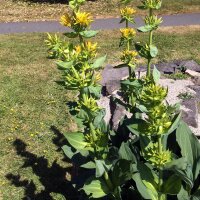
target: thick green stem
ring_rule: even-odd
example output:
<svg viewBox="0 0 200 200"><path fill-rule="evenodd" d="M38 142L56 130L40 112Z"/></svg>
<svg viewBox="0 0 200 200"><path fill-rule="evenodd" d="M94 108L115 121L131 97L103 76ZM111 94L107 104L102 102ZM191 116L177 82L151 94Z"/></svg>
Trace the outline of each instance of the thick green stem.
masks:
<svg viewBox="0 0 200 200"><path fill-rule="evenodd" d="M162 195L161 191L163 182L163 173L161 165L158 170L159 170L159 174L158 187L159 192L158 199L158 200L162 200L163 193ZM158 141L158 150L159 154L161 154L163 150L162 147L162 138L163 137L159 136Z"/></svg>
<svg viewBox="0 0 200 200"><path fill-rule="evenodd" d="M78 34L79 38L80 44L83 44L84 41L82 35L79 34L81 33Z"/></svg>
<svg viewBox="0 0 200 200"><path fill-rule="evenodd" d="M151 75L151 58L148 59L147 73L147 77L150 77ZM149 42L148 46L150 47L151 44L152 46L153 35L153 31L150 31L149 34ZM150 8L149 11L149 16L150 18L153 14L153 9Z"/></svg>
<svg viewBox="0 0 200 200"><path fill-rule="evenodd" d="M126 50L129 51L130 49L130 41L128 38ZM129 78L131 78L132 74L132 70L130 66L128 66L129 72ZM129 26L128 20L126 20L126 28L130 27Z"/></svg>

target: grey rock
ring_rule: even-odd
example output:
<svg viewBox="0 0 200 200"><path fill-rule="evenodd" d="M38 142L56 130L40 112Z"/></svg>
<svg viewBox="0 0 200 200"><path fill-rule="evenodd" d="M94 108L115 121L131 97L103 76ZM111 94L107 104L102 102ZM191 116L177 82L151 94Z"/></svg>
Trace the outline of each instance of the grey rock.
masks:
<svg viewBox="0 0 200 200"><path fill-rule="evenodd" d="M200 86L200 77L198 76L196 76L192 78L192 82L197 86Z"/></svg>
<svg viewBox="0 0 200 200"><path fill-rule="evenodd" d="M115 131L117 131L119 126L119 124L121 120L125 115L126 114L126 110L125 107L121 106L122 105L117 105L113 113L112 118L112 129Z"/></svg>
<svg viewBox="0 0 200 200"><path fill-rule="evenodd" d="M198 128L198 112L197 101L194 99L188 99L190 100L186 100L182 102L182 106L183 105L188 109L190 110L184 111L182 113L182 117L185 122L190 126L195 127L193 128Z"/></svg>
<svg viewBox="0 0 200 200"><path fill-rule="evenodd" d="M103 69L102 73L102 77L101 84L104 86L111 81L115 80L116 81L118 80L119 81L126 78L127 77L129 73L128 71L128 67L118 68L114 69L112 65L108 65Z"/></svg>
<svg viewBox="0 0 200 200"><path fill-rule="evenodd" d="M187 68L188 69L198 72L200 72L200 65L196 62L193 60L188 60L186 61L182 61L179 65L179 67L182 67L183 66Z"/></svg>
<svg viewBox="0 0 200 200"><path fill-rule="evenodd" d="M106 114L104 118L104 119L107 125L108 124L110 123L111 116L112 118L111 114L110 103L110 98L108 97L102 96L97 102L98 105L106 110Z"/></svg>
<svg viewBox="0 0 200 200"><path fill-rule="evenodd" d="M195 91L196 93L196 97L198 100L199 102L200 100L200 86L198 85L191 85L187 87Z"/></svg>
<svg viewBox="0 0 200 200"><path fill-rule="evenodd" d="M178 66L175 64L173 63L175 62L167 62L169 63L165 62L161 62L163 63L159 63L155 65L160 72L164 74L172 74L176 72L174 71L176 71Z"/></svg>
<svg viewBox="0 0 200 200"><path fill-rule="evenodd" d="M120 88L120 84L121 86L120 81L121 80L110 80L109 82L105 83L106 90L106 94L108 95L112 95L112 94L116 93L116 90L117 92Z"/></svg>

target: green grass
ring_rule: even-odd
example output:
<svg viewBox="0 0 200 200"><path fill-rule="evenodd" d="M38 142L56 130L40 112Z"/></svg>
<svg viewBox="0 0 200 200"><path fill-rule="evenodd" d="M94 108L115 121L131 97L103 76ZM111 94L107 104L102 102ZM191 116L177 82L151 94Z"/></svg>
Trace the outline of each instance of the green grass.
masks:
<svg viewBox="0 0 200 200"><path fill-rule="evenodd" d="M52 199L59 200L63 199L60 193L64 192L69 195L72 194L70 186L65 181L65 173L70 165L64 159L62 151L58 151L62 145L63 141L62 137L51 130L53 126L63 133L74 129L75 126L69 115L66 105L66 101L74 97L74 93L65 91L62 87L58 86L55 81L59 80L60 74L56 68L54 61L46 58L46 48L44 44L45 34L18 34L14 35L0 35L0 46L1 50L0 61L0 106L1 113L0 124L0 141L1 145L0 152L0 199L7 200L11 199L15 200L19 200L28 196L38 200L47 200ZM199 53L200 49L200 28L194 32L191 28L190 32L167 34L164 32L158 32L155 36L155 42L160 50L158 59L163 61L177 59L194 59L200 63L200 57ZM119 62L118 58L120 51L118 47L119 35L117 31L106 31L99 34L95 40L99 43L100 49L100 54L108 53L108 63ZM147 35L141 35L136 37L136 41L147 39ZM49 191L44 194L44 190Z"/></svg>
<svg viewBox="0 0 200 200"><path fill-rule="evenodd" d="M66 1L63 0L64 4L60 3L55 3L56 1L51 0L47 1L41 0L8 0L4 1L1 1L0 8L0 22L16 21L20 21L51 20L59 20L61 14L67 11L67 6L65 3ZM96 0L92 1L87 1L85 5L81 8L85 11L91 12L95 17L106 17L115 16L113 17L119 16L120 0ZM163 4L162 8L159 12L159 14L170 14L185 13L200 12L200 0L163 0ZM141 5L140 0L134 0L130 5L134 7ZM146 11L137 10L139 15L146 14ZM57 1L58 2L62 1Z"/></svg>

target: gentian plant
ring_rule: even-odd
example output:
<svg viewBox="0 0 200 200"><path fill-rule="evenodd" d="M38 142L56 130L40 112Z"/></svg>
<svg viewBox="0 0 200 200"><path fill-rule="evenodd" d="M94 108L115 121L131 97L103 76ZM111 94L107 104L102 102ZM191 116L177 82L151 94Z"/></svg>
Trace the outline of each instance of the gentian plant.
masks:
<svg viewBox="0 0 200 200"><path fill-rule="evenodd" d="M124 50L121 57L123 64L116 67L122 67L127 66L129 70L129 75L127 79L121 81L121 87L122 97L114 99L115 103L124 106L130 115L124 117L119 124L118 130L112 130L112 127L104 122L105 110L98 105L97 100L101 97L100 75L99 70L102 66L107 56L96 58L97 54L97 44L87 40L96 35L97 31L90 30L89 26L93 20L89 13L82 12L80 8L85 0L72 0L68 3L71 9L71 13L66 14L61 17L61 24L72 29L72 32L65 33L64 35L70 38L77 38L79 42L75 45L50 34L46 42L49 47L50 56L58 58L57 64L63 75L62 84L68 90L73 90L77 91L77 97L74 102L70 104L70 110L74 118L78 125L77 131L72 133L63 133L68 142L62 148L67 157L71 159L72 163L79 171L79 182L76 181L72 175L72 182L77 190L83 191L82 199L114 199L119 200L136 199L167 200L200 200L200 145L197 139L188 127L182 120L178 104L174 105L169 105L166 100L168 89L159 85L160 74L156 67L152 68L152 59L157 56L158 51L153 41L153 33L159 26L162 20L152 13L161 8L162 0L141 0L142 4L139 8L149 10L149 15L145 17L144 26L138 28L138 32L145 32L149 33L149 40L147 44L137 43L134 40L136 32L135 29L129 27L129 23L134 23L134 18L135 10L127 5L132 0L123 0L122 2L125 6L121 11L121 23L125 23L125 28L120 29L121 34L120 45L124 45ZM147 73L145 77L136 77L135 70L138 56L144 57L147 61Z"/></svg>

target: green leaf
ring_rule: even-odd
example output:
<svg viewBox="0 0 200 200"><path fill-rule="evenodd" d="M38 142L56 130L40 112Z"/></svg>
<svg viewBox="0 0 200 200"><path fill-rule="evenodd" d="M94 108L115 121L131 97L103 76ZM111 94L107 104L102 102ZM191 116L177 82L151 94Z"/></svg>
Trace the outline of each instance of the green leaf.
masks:
<svg viewBox="0 0 200 200"><path fill-rule="evenodd" d="M150 45L150 54L152 58L156 57L158 53L158 50L156 46L152 45Z"/></svg>
<svg viewBox="0 0 200 200"><path fill-rule="evenodd" d="M89 179L85 184L82 189L83 189L88 196L91 195L92 198L100 198L106 196L109 192L109 190L105 183L102 179Z"/></svg>
<svg viewBox="0 0 200 200"><path fill-rule="evenodd" d="M181 149L181 152L182 156L186 158L189 164L190 163L192 167L193 176L193 180L196 180L200 172L200 144L197 138L192 132L188 126L185 122L181 121L176 131L176 139Z"/></svg>
<svg viewBox="0 0 200 200"><path fill-rule="evenodd" d="M142 163L138 163L137 165L138 173L135 173L133 176L133 178L136 184L137 188L141 195L144 199L148 199L157 200L158 198L157 186L156 182L158 181L158 178L156 174L146 165ZM164 200L162 196L161 199L163 199Z"/></svg>
<svg viewBox="0 0 200 200"><path fill-rule="evenodd" d="M162 190L163 193L168 194L174 195L178 194L181 189L182 184L181 179L181 178L176 175L174 175L170 176L167 180L167 181L164 182Z"/></svg>
<svg viewBox="0 0 200 200"><path fill-rule="evenodd" d="M56 63L58 67L58 69L63 70L69 69L72 65L73 63L73 61L66 62L62 61L60 61L56 62Z"/></svg>
<svg viewBox="0 0 200 200"><path fill-rule="evenodd" d="M146 26L142 26L136 29L140 32L145 32L143 33L148 32L149 32L153 30L152 26L148 25L144 25Z"/></svg>
<svg viewBox="0 0 200 200"><path fill-rule="evenodd" d="M87 169L95 169L96 167L95 163L91 161L89 161L89 162L82 165L80 167Z"/></svg>
<svg viewBox="0 0 200 200"><path fill-rule="evenodd" d="M178 200L190 200L190 198L188 192L182 187L184 186L182 186L180 191L178 195L177 196Z"/></svg>
<svg viewBox="0 0 200 200"><path fill-rule="evenodd" d="M96 178L102 177L101 176L104 174L105 170L104 165L104 161L100 160L95 160L96 168L96 176L95 174Z"/></svg>
<svg viewBox="0 0 200 200"><path fill-rule="evenodd" d="M96 85L98 86L90 86L88 87L90 95L91 93L92 95L93 96L97 98L100 98L101 94L102 86L100 85Z"/></svg>
<svg viewBox="0 0 200 200"><path fill-rule="evenodd" d="M135 155L134 155L129 146L129 142L123 142L120 147L119 151L119 155L121 159L123 159L128 160L132 162L137 162Z"/></svg>
<svg viewBox="0 0 200 200"><path fill-rule="evenodd" d="M90 66L94 69L96 69L102 67L102 66L104 63L107 57L107 55L104 56L99 58L95 60L95 62Z"/></svg>
<svg viewBox="0 0 200 200"><path fill-rule="evenodd" d="M141 128L143 125L145 121L141 119L133 119L132 122L131 120L127 126L128 129L133 133L139 137L141 133Z"/></svg>
<svg viewBox="0 0 200 200"><path fill-rule="evenodd" d="M126 182L126 181L131 179L132 176L131 163L130 161L122 159L118 160L114 165L114 166L112 174L112 181L115 186L115 187L120 186Z"/></svg>
<svg viewBox="0 0 200 200"><path fill-rule="evenodd" d="M75 149L80 150L84 149L88 144L89 143L85 142L85 139L83 133L79 132L75 132L73 133L65 133L64 135L67 140Z"/></svg>
<svg viewBox="0 0 200 200"><path fill-rule="evenodd" d="M193 186L193 178L192 171L191 167L186 158L182 157L182 158L177 159L170 162L165 165L164 169L167 170L171 170L175 172L177 176L178 175L191 189Z"/></svg>
<svg viewBox="0 0 200 200"><path fill-rule="evenodd" d="M71 147L70 147L66 145L62 146L62 149L67 157L70 159L77 153L77 151L75 152L72 151Z"/></svg>
<svg viewBox="0 0 200 200"><path fill-rule="evenodd" d="M142 197L145 199L157 200L158 199L158 195L157 191L152 184L146 181L143 181L141 178L139 173L135 173L133 176L133 180L135 181L136 185L137 188Z"/></svg>
<svg viewBox="0 0 200 200"><path fill-rule="evenodd" d="M90 38L95 36L99 31L89 30L85 30L87 31L80 32L80 35L86 38Z"/></svg>
<svg viewBox="0 0 200 200"><path fill-rule="evenodd" d="M104 109L100 110L100 111L94 119L93 123L94 127L99 127L100 124L104 117L106 113L105 109Z"/></svg>
<svg viewBox="0 0 200 200"><path fill-rule="evenodd" d="M153 75L153 79L155 83L159 83L158 82L160 78L160 74L161 75L159 70L157 69L155 65L154 64Z"/></svg>
<svg viewBox="0 0 200 200"><path fill-rule="evenodd" d="M74 32L66 32L68 33L64 33L64 35L70 38L76 38L78 35L78 33Z"/></svg>

